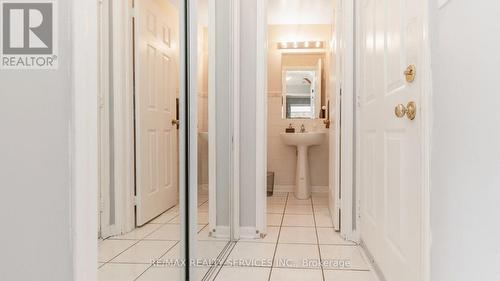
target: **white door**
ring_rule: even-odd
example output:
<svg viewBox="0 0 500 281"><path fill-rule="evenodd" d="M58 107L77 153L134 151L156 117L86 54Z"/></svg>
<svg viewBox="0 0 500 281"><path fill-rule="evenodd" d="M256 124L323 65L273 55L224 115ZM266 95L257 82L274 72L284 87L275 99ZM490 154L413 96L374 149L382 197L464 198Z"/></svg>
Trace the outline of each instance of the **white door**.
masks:
<svg viewBox="0 0 500 281"><path fill-rule="evenodd" d="M415 102L419 108L422 91L421 79L423 75L417 71L422 68L423 33L422 24L423 1L413 0L363 0L359 2L358 41L358 86L360 149L361 237L388 281L421 281L422 255L422 197L423 191L421 175L421 117L418 111L415 119L411 121L408 117L399 118L395 116L395 107L399 104L407 105L411 101ZM406 81L404 72L409 64L415 65L417 70L416 79L412 82Z"/></svg>
<svg viewBox="0 0 500 281"><path fill-rule="evenodd" d="M136 221L138 226L143 225L163 212L177 204L178 200L178 192L176 184L177 157L176 148L176 141L177 135L176 126L171 123L175 118L176 102L176 87L175 54L170 41L175 20L169 7L168 1L156 0L137 0L136 5L135 32L135 50L136 54L135 73L136 145Z"/></svg>

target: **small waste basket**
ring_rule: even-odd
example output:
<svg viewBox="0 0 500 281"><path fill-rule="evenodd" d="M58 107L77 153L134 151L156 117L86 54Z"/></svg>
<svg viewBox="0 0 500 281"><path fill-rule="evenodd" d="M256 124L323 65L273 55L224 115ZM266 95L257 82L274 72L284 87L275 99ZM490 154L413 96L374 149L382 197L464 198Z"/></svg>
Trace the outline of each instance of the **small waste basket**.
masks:
<svg viewBox="0 0 500 281"><path fill-rule="evenodd" d="M273 195L274 185L274 172L268 172L267 175L267 196L271 196Z"/></svg>

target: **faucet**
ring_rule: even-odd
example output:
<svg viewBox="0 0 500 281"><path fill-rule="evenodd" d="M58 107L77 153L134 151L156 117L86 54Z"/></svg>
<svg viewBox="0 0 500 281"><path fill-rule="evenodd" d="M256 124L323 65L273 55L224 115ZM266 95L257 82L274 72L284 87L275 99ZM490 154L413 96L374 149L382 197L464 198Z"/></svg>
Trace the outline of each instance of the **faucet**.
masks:
<svg viewBox="0 0 500 281"><path fill-rule="evenodd" d="M303 123L301 126L300 132L303 133L307 132L306 131L306 129Z"/></svg>

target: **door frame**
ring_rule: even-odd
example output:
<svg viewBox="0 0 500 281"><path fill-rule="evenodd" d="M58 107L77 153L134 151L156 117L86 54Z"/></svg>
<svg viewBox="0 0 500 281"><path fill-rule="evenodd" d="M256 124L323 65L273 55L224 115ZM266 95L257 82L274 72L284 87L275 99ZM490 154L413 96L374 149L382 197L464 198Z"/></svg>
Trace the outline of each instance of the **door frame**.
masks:
<svg viewBox="0 0 500 281"><path fill-rule="evenodd" d="M232 97L232 115L233 119L232 128L232 142L233 146L232 153L232 175L230 191L230 196L231 200L230 205L230 220L231 226L230 241L238 241L240 237L240 0L233 0L231 3L232 15L231 19L232 23L231 38L232 42L232 48L231 52L232 60L232 89L233 93ZM211 2L215 2L215 0L210 0Z"/></svg>
<svg viewBox="0 0 500 281"><path fill-rule="evenodd" d="M232 77L230 77L231 88L233 93L231 102L232 106L232 143L231 158L230 215L230 220L231 226L229 232L227 228L223 228L217 229L217 202L217 193L211 188L217 186L216 176L217 172L216 149L216 134L217 130L216 115L216 99L213 93L216 93L216 64L210 63L216 60L216 5L216 0L209 0L209 23L208 27L209 39L209 72L208 111L209 154L209 230L215 229L216 238L219 233L223 237L229 237L231 242L239 239L240 235L239 215L240 213L239 206L240 200L239 196L240 184L240 162L239 143L240 137L239 133L240 125L240 85L239 81L240 69L239 47L240 45L239 28L240 8L239 1L235 0L230 1L232 13L231 18L232 23L230 36L233 46L230 52L232 63L231 62Z"/></svg>
<svg viewBox="0 0 500 281"><path fill-rule="evenodd" d="M110 200L114 200L115 224L110 226L110 231L107 236L123 234L132 231L135 227L135 213L134 209L135 203L135 145L134 136L135 132L134 123L134 99L133 38L131 22L134 16L132 2L128 1L109 0L100 2L100 6L108 4L112 5L111 13L103 14L106 23L101 21L101 25L106 25L112 20L109 31L111 43L102 42L100 46L100 54L112 47L106 62L102 62L110 69L113 75L108 77L110 81L100 81L100 83L113 81L112 94L114 102L113 110L114 130L115 139L119 138L123 141L110 143L113 148L114 176L114 186L120 186L114 190L115 198L104 198L104 206L111 206ZM109 191L113 186L104 187ZM113 46L123 46L123 48L117 48ZM122 58L131 58L126 60Z"/></svg>
<svg viewBox="0 0 500 281"><path fill-rule="evenodd" d="M340 229L341 235L347 240L359 242L358 221L358 209L354 201L357 197L357 191L355 188L355 175L356 171L355 162L355 107L355 40L355 18L354 1L337 0L337 11L336 15L340 20L341 29L336 31L336 35L339 36L335 41L337 45L337 53L336 58L342 62L340 67L335 68L338 73L334 76L338 79L336 90L336 100L340 102L340 108L337 106L335 111L336 115L336 138L340 142L337 146L339 150L334 159L330 159L331 165L339 165L338 170L339 179L335 181L340 185L336 187L336 201L340 210ZM338 120L341 120L341 124L338 124ZM356 211L352 210L356 207Z"/></svg>
<svg viewBox="0 0 500 281"><path fill-rule="evenodd" d="M256 0L255 2L257 7L256 12L256 104L256 133L255 137L256 157L256 202L255 211L256 219L255 232L261 236L267 233L267 154L267 123L268 109L267 105L268 101L267 82L267 62L268 50L267 46L268 22L267 16L268 0Z"/></svg>
<svg viewBox="0 0 500 281"><path fill-rule="evenodd" d="M111 183L110 178L111 174L110 157L111 150L110 145L110 102L109 95L110 83L110 73L109 69L110 59L109 45L110 27L108 16L110 12L110 7L109 2L99 6L99 22L98 26L99 30L99 51L98 55L99 59L99 75L98 79L99 91L99 144L99 155L100 159L99 166L99 183L98 208L99 238L103 239L112 236L114 231L110 222L111 210L110 211L111 201L110 195Z"/></svg>
<svg viewBox="0 0 500 281"><path fill-rule="evenodd" d="M71 168L71 228L73 279L75 281L97 280L97 260L98 246L96 229L98 224L96 213L98 206L97 202L99 185L98 132L98 96L99 90L97 73L99 68L98 63L98 26L99 4L95 1L73 1L71 12L73 19L80 19L72 21L72 54L70 58L72 62L71 76L72 80L72 119L69 133L71 144L70 162Z"/></svg>

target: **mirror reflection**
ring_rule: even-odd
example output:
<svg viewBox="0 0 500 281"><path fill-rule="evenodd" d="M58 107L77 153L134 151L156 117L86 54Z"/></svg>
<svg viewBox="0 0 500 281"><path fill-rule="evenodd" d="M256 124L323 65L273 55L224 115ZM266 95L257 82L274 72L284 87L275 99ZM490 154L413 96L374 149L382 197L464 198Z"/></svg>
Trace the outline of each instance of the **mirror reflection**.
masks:
<svg viewBox="0 0 500 281"><path fill-rule="evenodd" d="M324 95L323 78L324 74L323 65L324 55L320 54L288 54L284 53L282 56L282 78L283 82L282 97L282 107L283 118L288 119L314 119L325 118L326 112L326 103Z"/></svg>

